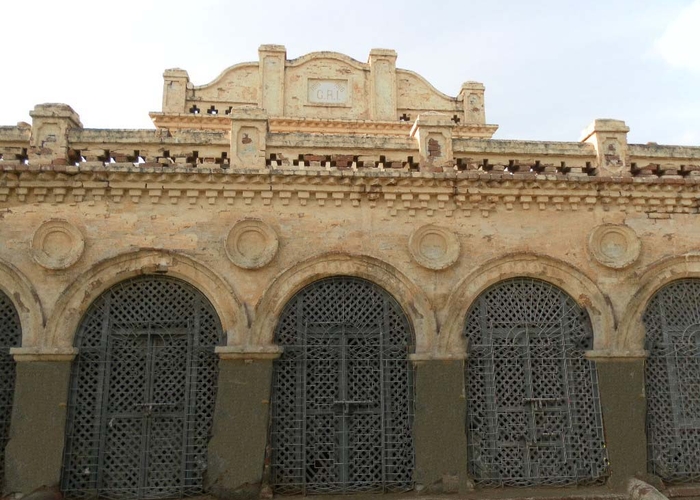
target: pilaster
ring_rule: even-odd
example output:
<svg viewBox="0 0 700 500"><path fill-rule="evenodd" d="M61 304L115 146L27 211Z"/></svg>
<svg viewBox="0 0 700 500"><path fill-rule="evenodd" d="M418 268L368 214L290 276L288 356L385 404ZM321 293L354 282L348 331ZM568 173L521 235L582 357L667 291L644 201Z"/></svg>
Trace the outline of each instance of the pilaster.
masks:
<svg viewBox="0 0 700 500"><path fill-rule="evenodd" d="M205 488L220 498L249 499L258 499L262 482L268 434L268 428L273 367L273 359L254 356L248 359L229 358L220 354L219 377L212 435L209 446L207 474Z"/></svg>
<svg viewBox="0 0 700 500"><path fill-rule="evenodd" d="M627 177L631 176L629 161L629 150L627 140L627 134L629 130L624 121L608 119L597 119L583 132L581 142L591 143L596 148L598 175L606 177Z"/></svg>
<svg viewBox="0 0 700 500"><path fill-rule="evenodd" d="M281 45L261 45L259 48L260 82L261 82L260 101L259 105L266 111L269 116L280 117L284 115L284 95L285 91L284 80L286 57L286 48Z"/></svg>
<svg viewBox="0 0 700 500"><path fill-rule="evenodd" d="M29 152L29 161L38 163L45 162L51 162L55 164L72 162L79 161L79 158L69 158L69 148L68 135L70 130L74 128L83 128L78 115L69 105L57 103L38 104L30 113L32 120L32 127Z"/></svg>
<svg viewBox="0 0 700 500"><path fill-rule="evenodd" d="M370 101L371 119L377 121L393 121L397 120L397 96L396 73L396 64L397 54L394 50L384 49L372 49L369 56L370 76Z"/></svg>
<svg viewBox="0 0 700 500"><path fill-rule="evenodd" d="M187 113L186 104L187 90L190 85L189 78L187 71L178 68L166 69L163 75L164 80L162 109L163 113Z"/></svg>
<svg viewBox="0 0 700 500"><path fill-rule="evenodd" d="M478 82L468 81L463 84L458 99L463 102L464 116L464 124L485 124L485 110L484 97L485 89L484 85Z"/></svg>
<svg viewBox="0 0 700 500"><path fill-rule="evenodd" d="M586 357L595 361L598 375L600 396L608 455L610 462L611 475L608 484L614 490L624 490L632 478L645 476L647 466L646 417L646 400L644 394L644 367L645 359L641 357L594 357L594 353L587 353Z"/></svg>
<svg viewBox="0 0 700 500"><path fill-rule="evenodd" d="M27 494L42 486L57 487L60 481L63 453L68 394L72 355L60 358L46 357L25 358L14 356L17 361L15 390L11 424L8 443L5 450L5 493L16 493Z"/></svg>
<svg viewBox="0 0 700 500"><path fill-rule="evenodd" d="M466 492L469 487L467 472L466 405L464 393L464 360L423 359L414 361L416 395L414 429L416 460L415 469L416 487L419 492L430 494Z"/></svg>
<svg viewBox="0 0 700 500"><path fill-rule="evenodd" d="M265 161L266 141L268 126L267 114L262 109L235 109L231 114L232 121L231 144L231 164L233 168L265 168Z"/></svg>
<svg viewBox="0 0 700 500"><path fill-rule="evenodd" d="M454 124L448 116L440 113L429 112L420 114L416 120L411 131L411 135L418 143L420 157L421 169L428 172L435 171L442 171L442 167L451 166L453 161L452 132Z"/></svg>

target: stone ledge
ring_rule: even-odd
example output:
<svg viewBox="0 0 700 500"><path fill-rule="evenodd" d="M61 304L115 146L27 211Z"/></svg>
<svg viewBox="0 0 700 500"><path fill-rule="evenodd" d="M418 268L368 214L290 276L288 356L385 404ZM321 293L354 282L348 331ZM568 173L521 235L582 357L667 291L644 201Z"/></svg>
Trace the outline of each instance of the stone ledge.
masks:
<svg viewBox="0 0 700 500"><path fill-rule="evenodd" d="M16 362L72 362L79 351L76 347L60 348L33 347L15 347L10 349L10 353Z"/></svg>
<svg viewBox="0 0 700 500"><path fill-rule="evenodd" d="M644 359L648 357L649 353L645 350L629 350L607 349L601 349L599 350L590 350L584 353L585 358L591 360L601 360L624 359Z"/></svg>
<svg viewBox="0 0 700 500"><path fill-rule="evenodd" d="M270 346L216 346L215 351L221 360L273 360L279 358L283 351L283 348L275 345Z"/></svg>

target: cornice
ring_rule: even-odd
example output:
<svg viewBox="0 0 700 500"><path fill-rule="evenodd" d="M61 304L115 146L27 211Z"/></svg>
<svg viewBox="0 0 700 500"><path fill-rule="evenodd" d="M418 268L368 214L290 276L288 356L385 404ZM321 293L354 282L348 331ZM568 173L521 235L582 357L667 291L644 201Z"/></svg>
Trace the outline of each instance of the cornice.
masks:
<svg viewBox="0 0 700 500"><path fill-rule="evenodd" d="M274 133L337 134L348 135L409 136L413 122L360 120L320 119L295 117L269 117L268 122L269 132ZM158 129L188 129L229 131L234 118L232 115L220 114L213 115L205 114L177 113L167 114L159 112L153 112L149 115ZM498 125L478 124L460 124L451 127L452 133L455 138L479 138L490 139L498 129Z"/></svg>
<svg viewBox="0 0 700 500"><path fill-rule="evenodd" d="M218 130L222 131L231 129L232 116L224 114L211 115L207 114L178 113L168 114L160 112L151 112L149 115L157 129L193 129Z"/></svg>
<svg viewBox="0 0 700 500"><path fill-rule="evenodd" d="M391 216L405 213L411 216L424 212L428 215L479 215L486 217L497 211L527 210L536 211L583 211L601 208L606 211L643 212L654 218L670 218L672 214L697 213L700 194L700 178L617 178L552 174L511 175L469 171L437 173L394 171L269 170L251 170L211 168L143 168L111 164L109 168L63 167L63 171L6 169L0 173L0 208L20 204L153 204L205 206L226 205L268 206L273 204L303 206L369 207L387 210Z"/></svg>

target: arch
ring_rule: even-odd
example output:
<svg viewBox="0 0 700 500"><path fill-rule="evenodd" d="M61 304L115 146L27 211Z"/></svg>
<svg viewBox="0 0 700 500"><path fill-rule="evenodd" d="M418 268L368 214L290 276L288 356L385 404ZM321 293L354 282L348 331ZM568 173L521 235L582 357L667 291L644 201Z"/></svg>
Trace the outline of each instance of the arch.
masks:
<svg viewBox="0 0 700 500"><path fill-rule="evenodd" d="M399 304L408 317L414 332L416 341L416 353L427 354L431 352L435 344L436 322L434 312L425 294L404 275L390 264L369 256L331 253L317 256L301 262L284 271L274 279L255 308L255 317L252 324L249 344L259 346L268 346L274 344L274 331L281 313L286 305L298 291L312 282L328 277L344 275L363 278L384 288Z"/></svg>
<svg viewBox="0 0 700 500"><path fill-rule="evenodd" d="M670 282L683 278L700 278L700 254L688 254L680 256L666 258L651 264L640 274L639 281L641 285L630 300L620 323L620 334L617 347L622 350L628 350L636 352L644 352L645 334L645 329L642 322L642 317L650 300L658 290Z"/></svg>
<svg viewBox="0 0 700 500"><path fill-rule="evenodd" d="M203 492L207 458L207 450L213 419L219 359L214 349L225 340L220 321L210 301L190 283L176 277L159 274L144 274L122 280L112 285L96 298L82 318L75 339L78 354L72 366L61 489L69 496L97 495L118 498L167 498L197 495Z"/></svg>
<svg viewBox="0 0 700 500"><path fill-rule="evenodd" d="M647 419L648 471L669 483L697 482L700 477L700 465L696 457L696 451L700 443L700 427L697 380L700 366L700 279L693 277L684 277L665 284L655 291L645 308L642 318L646 333L645 343L648 353L645 369L645 376Z"/></svg>
<svg viewBox="0 0 700 500"><path fill-rule="evenodd" d="M592 348L593 335L587 311L561 288L539 278L516 277L498 281L479 294L468 311L463 330L470 349L465 368L468 458L469 469L477 484L494 487L513 486L577 485L603 484L609 473L595 363L585 358L585 353Z"/></svg>
<svg viewBox="0 0 700 500"><path fill-rule="evenodd" d="M462 333L467 312L473 303L485 289L500 281L517 277L527 277L539 279L557 286L569 295L582 307L588 311L594 334L594 349L601 350L610 347L615 326L615 317L612 307L596 284L581 272L563 261L543 255L528 253L520 253L502 256L487 262L462 279L448 299L445 310L447 315L441 328L439 350L449 356L463 356L466 346Z"/></svg>
<svg viewBox="0 0 700 500"><path fill-rule="evenodd" d="M9 263L0 262L0 289L12 302L19 317L22 334L22 347L36 347L43 341L43 332L46 320L40 299L33 285L22 273Z"/></svg>
<svg viewBox="0 0 700 500"><path fill-rule="evenodd" d="M276 329L276 340L285 350L275 363L272 388L270 438L271 485L276 493L288 494L405 491L413 488L414 450L412 434L414 390L412 365L409 358L414 342L408 318L396 300L385 289L366 279L344 275L320 279L309 284L296 293L284 308Z"/></svg>
<svg viewBox="0 0 700 500"><path fill-rule="evenodd" d="M62 295L49 318L46 329L46 336L51 347L58 348L72 348L74 341L74 336L82 317L96 298L113 285L128 278L144 274L163 273L180 279L192 285L211 302L220 320L229 345L235 345L247 336L248 322L244 307L231 286L222 278L203 264L187 256L174 252L154 250L143 250L125 254L100 262L77 278Z"/></svg>

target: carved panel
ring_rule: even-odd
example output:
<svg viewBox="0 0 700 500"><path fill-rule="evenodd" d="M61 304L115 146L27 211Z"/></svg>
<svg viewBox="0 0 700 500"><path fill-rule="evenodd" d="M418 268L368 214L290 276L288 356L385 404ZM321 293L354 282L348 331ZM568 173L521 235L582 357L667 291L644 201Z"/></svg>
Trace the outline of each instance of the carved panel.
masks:
<svg viewBox="0 0 700 500"><path fill-rule="evenodd" d="M272 260L277 252L279 242L275 231L267 224L258 220L249 219L237 222L230 231L225 241L225 249L228 256L233 263L240 267L248 269L256 269L264 266Z"/></svg>
<svg viewBox="0 0 700 500"><path fill-rule="evenodd" d="M595 228L591 233L589 237L589 251L597 262L604 266L616 269L620 269L628 266L635 262L638 258L641 250L641 243L639 238L634 231L630 227L623 225L618 225L606 224Z"/></svg>
<svg viewBox="0 0 700 500"><path fill-rule="evenodd" d="M82 255L85 242L82 233L72 224L64 220L52 220L43 223L35 233L31 245L33 259L40 265L49 269L65 269L74 264Z"/></svg>
<svg viewBox="0 0 700 500"><path fill-rule="evenodd" d="M460 244L456 236L451 231L432 225L425 225L415 231L411 236L409 240L409 250L414 260L420 265L429 269L440 270L447 268L456 262L460 252Z"/></svg>

